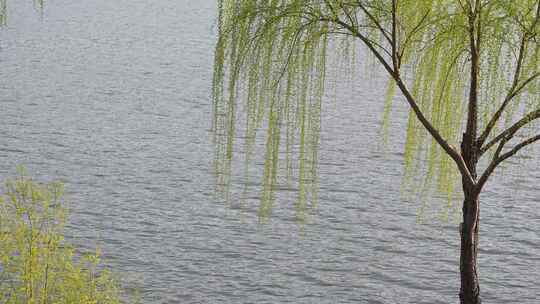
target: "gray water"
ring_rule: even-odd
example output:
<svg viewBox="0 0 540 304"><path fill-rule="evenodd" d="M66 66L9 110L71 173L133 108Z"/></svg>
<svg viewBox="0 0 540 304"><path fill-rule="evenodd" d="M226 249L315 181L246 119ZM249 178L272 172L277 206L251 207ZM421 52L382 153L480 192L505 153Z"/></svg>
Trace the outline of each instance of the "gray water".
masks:
<svg viewBox="0 0 540 304"><path fill-rule="evenodd" d="M210 0L139 0L47 1L43 15L34 10L30 1L9 1L8 27L0 29L0 179L14 175L16 165L23 164L40 181L65 180L71 204L70 240L86 249L101 246L106 262L123 276L127 290L138 289L145 303L457 303L459 246L457 220L439 220L440 203L433 203L421 222L418 217L421 204L417 200L405 201L400 194L404 109L396 109L391 129L390 145L381 153L379 142L384 81L361 76L353 91L338 92L336 100L325 103L321 147L319 204L303 226L294 220L294 195L283 190L271 220L261 225L256 216L256 197L241 209L236 202L224 203L215 195L212 168L211 103L210 90L215 29L216 3ZM480 271L485 303L537 303L540 298L540 252L538 227L540 223L539 153L531 157L522 157L524 170L501 170L482 196Z"/></svg>

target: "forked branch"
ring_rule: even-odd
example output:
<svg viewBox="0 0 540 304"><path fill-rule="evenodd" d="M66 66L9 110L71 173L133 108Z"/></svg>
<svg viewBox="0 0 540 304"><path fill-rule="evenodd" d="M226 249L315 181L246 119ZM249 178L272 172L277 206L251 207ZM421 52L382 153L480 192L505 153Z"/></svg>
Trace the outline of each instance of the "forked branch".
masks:
<svg viewBox="0 0 540 304"><path fill-rule="evenodd" d="M400 75L399 70L392 67L393 65L388 62L377 49L375 45L364 35L358 31L352 26L341 20L337 17L326 19L324 20L334 22L337 24L350 31L352 35L360 39L368 48L387 71L400 89L415 115L424 127L443 149L455 162L460 172L471 184L475 184L475 181L470 172L463 158L456 148L454 147L444 139L440 133L426 117L403 81ZM393 48L396 48L397 41L391 41Z"/></svg>
<svg viewBox="0 0 540 304"><path fill-rule="evenodd" d="M540 117L540 109L530 112L517 122L502 132L497 136L489 142L483 146L480 150L480 155L484 154L488 150L494 145L498 142L505 138L510 138L517 132L522 128L534 120L539 119Z"/></svg>
<svg viewBox="0 0 540 304"><path fill-rule="evenodd" d="M501 155L500 154L502 149L505 144L510 138L506 137L502 139L492 160L482 175L478 182L478 189L481 189L487 181L493 172L502 162L518 153L520 150L540 140L540 134L536 135L523 141L507 152Z"/></svg>
<svg viewBox="0 0 540 304"><path fill-rule="evenodd" d="M536 79L540 77L540 72L536 72L520 84L519 85L515 82L510 91L499 108L495 113L492 118L488 123L485 130L478 139L478 146L482 146L485 142L503 113L507 106L513 98L520 94L523 89L531 82Z"/></svg>
<svg viewBox="0 0 540 304"><path fill-rule="evenodd" d="M540 70L534 73L520 84L520 79L528 44L531 40L535 39L538 33L534 32L535 28L540 21L540 1L538 1L534 20L528 28L524 29L521 40L513 78L512 84L507 95L500 106L491 119L477 141L479 148L483 145L487 139L502 115L502 114L512 99L521 93L522 90L531 82L539 77L540 77Z"/></svg>

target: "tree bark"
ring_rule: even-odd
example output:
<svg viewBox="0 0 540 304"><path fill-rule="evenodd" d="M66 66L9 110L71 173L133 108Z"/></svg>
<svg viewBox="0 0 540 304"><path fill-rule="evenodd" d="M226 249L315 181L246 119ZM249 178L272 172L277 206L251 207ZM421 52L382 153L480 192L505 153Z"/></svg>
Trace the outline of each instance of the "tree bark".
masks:
<svg viewBox="0 0 540 304"><path fill-rule="evenodd" d="M475 141L476 135L476 116L468 125L468 132L465 132L461 146L462 150L462 155L474 181L462 177L464 200L462 209L463 217L463 221L460 226L461 243L460 266L461 284L459 296L460 298L460 304L481 304L479 281L477 259L479 235L479 214L480 210L479 199L480 189L475 182L477 178L478 148ZM469 116L475 116L476 110L472 115L469 112ZM474 99L477 99L475 93Z"/></svg>
<svg viewBox="0 0 540 304"><path fill-rule="evenodd" d="M481 304L478 270L477 259L478 248L479 210L479 196L472 185L468 184L464 184L464 188L465 198L463 204L463 221L460 227L461 241L460 271L461 277L461 286L459 295L461 304Z"/></svg>

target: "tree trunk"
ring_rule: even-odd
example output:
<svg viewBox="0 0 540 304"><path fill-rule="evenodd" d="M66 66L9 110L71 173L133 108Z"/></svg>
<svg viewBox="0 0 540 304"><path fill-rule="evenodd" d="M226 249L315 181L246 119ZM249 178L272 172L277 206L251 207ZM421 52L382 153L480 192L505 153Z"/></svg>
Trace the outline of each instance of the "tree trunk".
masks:
<svg viewBox="0 0 540 304"><path fill-rule="evenodd" d="M479 215L479 196L473 187L465 183L464 188L465 198L463 204L463 222L460 227L461 241L460 271L461 277L461 286L459 295L461 304L481 304L479 282L477 261L478 243Z"/></svg>

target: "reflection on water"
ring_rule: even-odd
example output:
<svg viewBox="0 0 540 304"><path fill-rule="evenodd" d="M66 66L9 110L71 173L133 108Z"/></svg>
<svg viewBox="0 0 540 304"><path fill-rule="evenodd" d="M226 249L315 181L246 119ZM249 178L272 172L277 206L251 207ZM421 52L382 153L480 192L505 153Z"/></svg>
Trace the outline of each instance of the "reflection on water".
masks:
<svg viewBox="0 0 540 304"><path fill-rule="evenodd" d="M264 225L258 224L259 192L247 191L243 201L232 199L228 205L216 198L212 161L214 157L211 128L212 111L211 84L216 25L215 1L164 0L70 1L48 1L41 21L30 2L10 1L8 26L0 30L0 179L14 174L16 164L23 164L40 180L63 179L70 198L73 213L68 233L75 244L92 249L98 243L111 266L125 274L129 288L140 288L144 303L457 303L459 242L456 222L438 222L437 203L427 209L424 224L417 224L418 202L400 200L404 109L396 109L391 122L389 144L384 154L374 143L378 140L384 97L377 93L385 80L379 77L367 79L358 74L358 85L324 101L321 113L321 139L319 153L319 194L317 207L309 210L305 225L298 225L295 212L296 195L294 183L275 190L276 202L272 215ZM536 154L526 163L533 168L527 172L503 171L489 186L483 198L480 264L485 302L507 304L520 297L520 303L535 303L540 294L536 284L540 279L538 209L540 160ZM241 199L245 183L259 188L264 163L256 160L249 170L251 178L246 183L241 166L232 166L231 196ZM235 162L243 164L242 145L237 145ZM264 142L255 142L253 155L257 156ZM370 112L357 104L361 99ZM358 112L366 113L359 121Z"/></svg>

